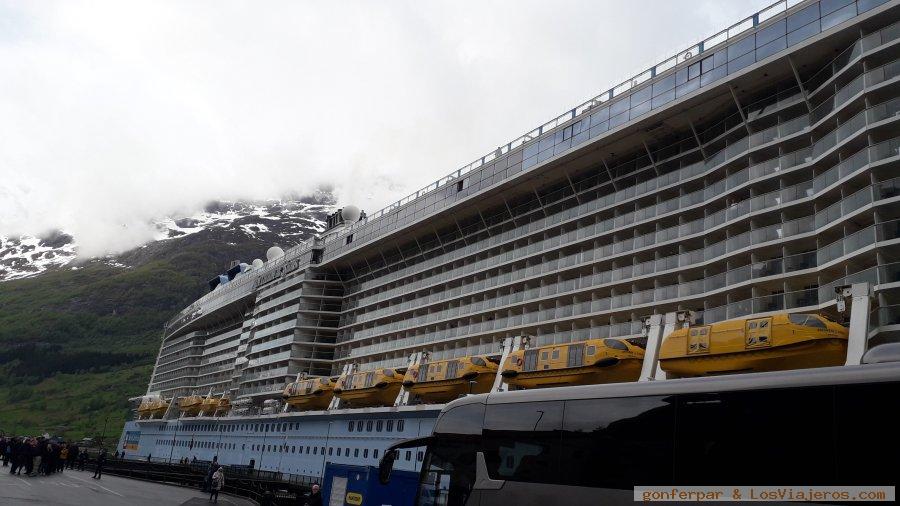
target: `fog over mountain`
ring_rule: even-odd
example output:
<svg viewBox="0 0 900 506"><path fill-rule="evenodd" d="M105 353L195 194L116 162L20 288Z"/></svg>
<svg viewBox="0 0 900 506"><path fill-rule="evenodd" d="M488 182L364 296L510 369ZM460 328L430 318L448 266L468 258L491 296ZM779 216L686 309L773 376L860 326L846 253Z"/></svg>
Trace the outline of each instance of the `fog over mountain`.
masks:
<svg viewBox="0 0 900 506"><path fill-rule="evenodd" d="M159 219L200 214L209 200L262 200L309 193L323 184L333 185L338 204L354 203L370 212L394 201L765 5L763 1L640 0L620 2L510 0L490 2L460 1L226 2L209 0L193 2L0 2L0 212L0 235L8 243L22 235L43 238L28 247L39 248L73 238L79 256L87 258L119 253L157 239Z"/></svg>

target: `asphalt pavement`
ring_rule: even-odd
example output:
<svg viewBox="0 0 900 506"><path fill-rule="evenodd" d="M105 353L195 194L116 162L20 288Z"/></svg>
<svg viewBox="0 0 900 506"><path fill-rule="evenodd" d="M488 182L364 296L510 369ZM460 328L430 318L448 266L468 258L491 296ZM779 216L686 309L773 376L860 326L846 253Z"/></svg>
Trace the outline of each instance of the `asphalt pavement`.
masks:
<svg viewBox="0 0 900 506"><path fill-rule="evenodd" d="M191 506L213 504L208 501L208 495L197 489L169 485L108 475L104 475L99 481L92 478L93 472L69 470L48 476L27 477L23 475L14 476L9 474L9 467L0 467L0 504L7 506L32 505L91 506L119 505L142 506L185 505ZM246 499L220 494L218 503L227 506L248 506L257 504Z"/></svg>

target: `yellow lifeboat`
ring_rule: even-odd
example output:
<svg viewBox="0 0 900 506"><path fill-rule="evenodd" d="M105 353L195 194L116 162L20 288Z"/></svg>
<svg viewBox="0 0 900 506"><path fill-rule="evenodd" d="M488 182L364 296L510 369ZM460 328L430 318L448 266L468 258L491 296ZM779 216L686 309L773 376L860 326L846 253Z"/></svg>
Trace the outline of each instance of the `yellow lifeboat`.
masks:
<svg viewBox="0 0 900 506"><path fill-rule="evenodd" d="M283 392L283 397L288 405L301 410L319 410L326 409L330 403L333 397L335 382L332 378L326 377L300 379L287 385Z"/></svg>
<svg viewBox="0 0 900 506"><path fill-rule="evenodd" d="M158 397L147 397L142 400L138 408L138 419L151 419L160 418L164 416L169 407L169 403L163 399Z"/></svg>
<svg viewBox="0 0 900 506"><path fill-rule="evenodd" d="M668 373L678 376L694 376L730 373L757 372L842 365L846 357L848 330L841 325L817 314L780 314L761 318L729 320L708 325L697 325L676 330L664 338L660 351L660 367Z"/></svg>
<svg viewBox="0 0 900 506"><path fill-rule="evenodd" d="M197 416L201 411L203 406L204 398L195 394L184 397L179 400L179 409L183 415L190 416Z"/></svg>
<svg viewBox="0 0 900 506"><path fill-rule="evenodd" d="M510 354L501 374L508 385L527 389L534 388L634 381L638 379L644 355L644 341L639 338L602 338L567 344L553 345L519 350Z"/></svg>
<svg viewBox="0 0 900 506"><path fill-rule="evenodd" d="M214 413L214 416L224 416L228 414L231 408L230 398L224 396L218 400L217 407Z"/></svg>
<svg viewBox="0 0 900 506"><path fill-rule="evenodd" d="M230 409L230 400L224 395L218 398L216 398L210 395L202 400L201 407L199 413L205 416L218 416L226 414Z"/></svg>
<svg viewBox="0 0 900 506"><path fill-rule="evenodd" d="M492 361L486 356L473 356L460 358L434 361L411 367L407 370L403 380L403 385L410 392L426 402L442 403L450 401L468 393L485 393L490 391L499 365Z"/></svg>
<svg viewBox="0 0 900 506"><path fill-rule="evenodd" d="M386 368L365 372L359 372L343 375L338 380L333 389L334 394L349 405L356 407L385 406L393 405L402 387L403 377L402 373L393 369Z"/></svg>

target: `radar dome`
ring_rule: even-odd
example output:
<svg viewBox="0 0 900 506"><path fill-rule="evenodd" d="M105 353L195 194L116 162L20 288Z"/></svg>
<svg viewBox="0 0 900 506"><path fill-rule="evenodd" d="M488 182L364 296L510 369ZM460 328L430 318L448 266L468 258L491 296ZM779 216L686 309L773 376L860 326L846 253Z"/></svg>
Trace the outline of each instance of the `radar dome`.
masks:
<svg viewBox="0 0 900 506"><path fill-rule="evenodd" d="M268 261L272 261L277 259L283 256L284 252L281 248L277 246L273 246L268 249L266 255Z"/></svg>
<svg viewBox="0 0 900 506"><path fill-rule="evenodd" d="M341 211L341 217L344 221L349 223L353 223L357 222L360 218L361 212L359 208L353 205L348 205L343 207Z"/></svg>
<svg viewBox="0 0 900 506"><path fill-rule="evenodd" d="M258 258L253 260L251 266L252 264L253 269L260 269L264 266L264 261Z"/></svg>

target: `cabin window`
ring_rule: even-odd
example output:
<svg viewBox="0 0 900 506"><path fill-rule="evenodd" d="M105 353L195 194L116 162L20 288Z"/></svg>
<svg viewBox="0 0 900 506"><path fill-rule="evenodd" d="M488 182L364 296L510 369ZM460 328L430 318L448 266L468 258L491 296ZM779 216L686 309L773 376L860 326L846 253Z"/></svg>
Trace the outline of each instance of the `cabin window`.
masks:
<svg viewBox="0 0 900 506"><path fill-rule="evenodd" d="M587 355L594 355L596 351L596 347L594 346L588 346L586 351Z"/></svg>
<svg viewBox="0 0 900 506"><path fill-rule="evenodd" d="M765 328L769 326L769 322L768 320L764 320L759 322L759 328Z"/></svg>
<svg viewBox="0 0 900 506"><path fill-rule="evenodd" d="M374 459L378 459L379 454L379 450L378 449L374 449L373 452L373 457Z"/></svg>
<svg viewBox="0 0 900 506"><path fill-rule="evenodd" d="M749 323L749 329L756 329L758 325L757 326L757 322L754 321Z"/></svg>
<svg viewBox="0 0 900 506"><path fill-rule="evenodd" d="M367 432L371 432L373 429L373 421L369 420L366 425L366 430Z"/></svg>
<svg viewBox="0 0 900 506"><path fill-rule="evenodd" d="M354 426L354 422L352 421L350 421L348 425L348 432L353 432Z"/></svg>
<svg viewBox="0 0 900 506"><path fill-rule="evenodd" d="M541 353L541 360L546 360L549 358L548 351L547 353L546 351Z"/></svg>
<svg viewBox="0 0 900 506"><path fill-rule="evenodd" d="M692 329L690 332L690 336L692 337L696 337L698 335L698 331L696 329Z"/></svg>
<svg viewBox="0 0 900 506"><path fill-rule="evenodd" d="M406 450L406 456L405 454L406 459L404 460L409 461L411 460L411 454L412 452L408 450L407 452Z"/></svg>
<svg viewBox="0 0 900 506"><path fill-rule="evenodd" d="M359 448L355 448L354 451L354 458L358 458L359 456Z"/></svg>
<svg viewBox="0 0 900 506"><path fill-rule="evenodd" d="M333 447L329 447L328 451L328 455L331 456L332 456L334 448Z"/></svg>
<svg viewBox="0 0 900 506"><path fill-rule="evenodd" d="M397 423L397 430L398 432L402 432L404 428L405 421L403 420L398 420Z"/></svg>
<svg viewBox="0 0 900 506"><path fill-rule="evenodd" d="M483 367L487 365L486 364L485 360L479 357L475 357L471 359L472 364Z"/></svg>
<svg viewBox="0 0 900 506"><path fill-rule="evenodd" d="M383 429L383 420L378 420L376 423L376 432L381 432Z"/></svg>
<svg viewBox="0 0 900 506"><path fill-rule="evenodd" d="M318 454L318 447L314 447L313 450L313 454L316 455Z"/></svg>
<svg viewBox="0 0 900 506"><path fill-rule="evenodd" d="M393 420L388 420L386 423L386 431L388 432L392 432L393 430L393 424L394 426Z"/></svg>
<svg viewBox="0 0 900 506"><path fill-rule="evenodd" d="M368 458L368 453L369 451L367 447L363 452L363 458Z"/></svg>
<svg viewBox="0 0 900 506"><path fill-rule="evenodd" d="M560 350L558 349L554 349L552 352L552 359L558 359L560 355Z"/></svg>
<svg viewBox="0 0 900 506"><path fill-rule="evenodd" d="M707 328L702 328L701 330L700 328L699 334L700 336L704 336L708 334L709 329Z"/></svg>
<svg viewBox="0 0 900 506"><path fill-rule="evenodd" d="M356 428L357 432L362 432L363 430L363 422L364 421L360 420L356 422L358 423L357 424Z"/></svg>

